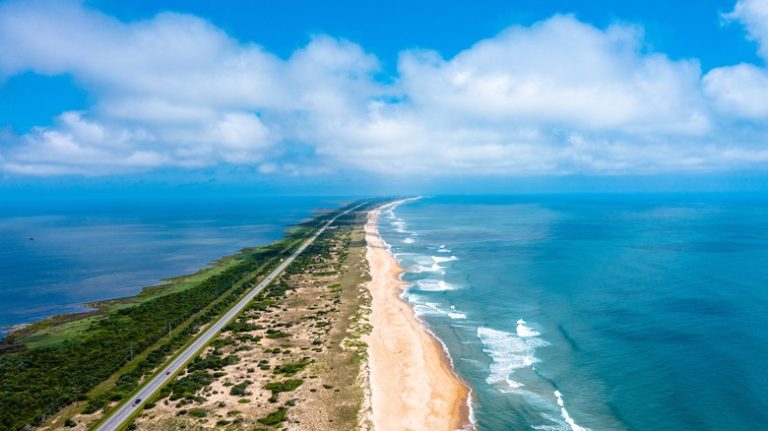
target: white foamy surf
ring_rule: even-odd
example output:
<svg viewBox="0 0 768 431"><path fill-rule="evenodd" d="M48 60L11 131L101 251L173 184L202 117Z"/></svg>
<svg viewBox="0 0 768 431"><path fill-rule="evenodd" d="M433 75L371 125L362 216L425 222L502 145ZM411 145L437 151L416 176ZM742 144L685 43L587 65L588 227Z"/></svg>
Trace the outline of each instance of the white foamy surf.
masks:
<svg viewBox="0 0 768 431"><path fill-rule="evenodd" d="M439 308L438 304L431 302L422 302L418 303L414 302L411 302L415 313L417 316L430 315L441 315L445 313L444 311Z"/></svg>
<svg viewBox="0 0 768 431"><path fill-rule="evenodd" d="M391 222L391 223L397 233L405 233L406 231L406 225L404 221L402 219L396 218L395 220Z"/></svg>
<svg viewBox="0 0 768 431"><path fill-rule="evenodd" d="M416 281L416 285L420 290L434 292L455 290L457 287L443 280L424 279Z"/></svg>
<svg viewBox="0 0 768 431"><path fill-rule="evenodd" d="M520 318L517 322L516 332L518 337L525 338L532 337L536 337L540 335L540 333L534 330L527 326L525 320L521 319Z"/></svg>
<svg viewBox="0 0 768 431"><path fill-rule="evenodd" d="M452 319L458 320L462 320L467 318L466 314L457 311L455 306L451 306L450 309L451 311L448 312L448 316Z"/></svg>
<svg viewBox="0 0 768 431"><path fill-rule="evenodd" d="M405 280L412 284L401 293L401 297L413 307L414 314L423 322L438 325L448 325L451 329L450 334L459 334L462 348L483 349L479 356L473 358L472 368L479 365L481 372L477 390L496 392L498 396L517 402L530 414L540 416L531 418L528 429L544 431L589 431L577 423L581 417L571 398L566 402L559 392L553 397L552 393L559 386L546 375L547 362L541 363L542 353L537 349L550 344L542 338L545 326L536 320L535 316L529 315L530 321L523 320L524 314L503 317L504 326L499 323L489 322L491 327L476 327L484 313L480 310L473 309L470 315L446 305L454 302L462 308L464 297L458 292L472 287L472 278L464 277L463 269L472 268L476 256L467 252L460 246L451 247L434 240L429 232L419 232L417 221L398 217L399 210L387 215L386 226L391 238L396 256L408 273L404 273ZM463 363L468 359L461 357L457 359ZM468 401L468 406L472 411L472 402ZM572 418L571 413L576 413L577 419ZM453 248L461 257L454 255ZM428 324L423 323L430 333ZM453 285L447 279L458 284Z"/></svg>
<svg viewBox="0 0 768 431"><path fill-rule="evenodd" d="M457 310L455 306L452 306L448 309L443 308L439 303L427 301L424 296L410 292L404 292L401 296L402 299L411 304L417 316L429 315L436 316L446 316L454 320L462 320L467 319L467 315L461 311Z"/></svg>
<svg viewBox="0 0 768 431"><path fill-rule="evenodd" d="M575 422L566 409L564 403L562 396L559 390L555 390L554 394L557 400L557 403L560 408L561 414L564 420L568 425L572 431L591 431L589 428L583 427L575 423Z"/></svg>
<svg viewBox="0 0 768 431"><path fill-rule="evenodd" d="M432 256L417 255L412 259L417 263L408 270L414 273L433 272L437 272L441 271L445 268L441 266L430 257Z"/></svg>
<svg viewBox="0 0 768 431"><path fill-rule="evenodd" d="M441 256L431 256L432 260L436 263L441 263L453 261L458 260L458 257L457 257L453 255L447 257Z"/></svg>
<svg viewBox="0 0 768 431"><path fill-rule="evenodd" d="M486 382L497 387L502 392L510 392L523 386L523 384L512 379L515 370L530 367L540 360L534 355L537 348L548 345L547 342L533 336L523 337L507 332L480 326L477 330L477 334L483 345L483 351L491 357L492 361L489 368L489 373Z"/></svg>

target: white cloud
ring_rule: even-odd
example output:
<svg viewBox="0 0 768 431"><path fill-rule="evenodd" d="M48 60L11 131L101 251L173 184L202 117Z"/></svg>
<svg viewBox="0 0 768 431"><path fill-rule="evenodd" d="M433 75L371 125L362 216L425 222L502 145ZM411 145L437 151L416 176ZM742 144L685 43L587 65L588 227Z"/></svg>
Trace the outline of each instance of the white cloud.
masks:
<svg viewBox="0 0 768 431"><path fill-rule="evenodd" d="M704 90L719 113L727 118L744 119L756 121L768 121L768 71L765 67L761 67L749 64L738 64L738 65L715 68L706 74L703 79ZM736 21L740 23L746 28L749 38L758 44L760 54L764 60L768 61L768 0L741 0L736 3L733 11L724 15L727 21Z"/></svg>
<svg viewBox="0 0 768 431"><path fill-rule="evenodd" d="M634 131L651 129L664 132L701 133L707 129L706 115L702 111L697 89L700 74L698 64L693 61L673 62L661 55L641 53L641 32L633 27L614 26L603 31L568 16L557 16L529 27L512 27L494 38L482 41L446 62L435 52L406 53L402 58L400 71L409 96L416 104L482 120L510 121L522 124L544 123L581 129Z"/></svg>
<svg viewBox="0 0 768 431"><path fill-rule="evenodd" d="M95 103L84 112L64 112L50 125L39 127L22 136L0 138L0 170L20 174L101 174L175 166L192 168L221 164L253 164L260 174L322 175L346 169L399 174L403 173L516 175L531 174L675 172L765 167L765 144L760 141L768 112L765 69L740 64L702 74L697 60L675 60L645 49L642 28L622 24L600 29L568 16L556 16L528 27L514 26L449 58L430 50L401 52L397 75L377 79L381 71L377 58L354 43L320 35L284 60L254 44L237 41L201 18L168 12L144 21L122 22L75 3L8 2L0 6L0 80L28 70L43 74L69 74L88 91ZM765 8L766 1L740 1L728 18L744 23L753 39L765 46ZM753 122L746 132L736 123L743 119Z"/></svg>
<svg viewBox="0 0 768 431"><path fill-rule="evenodd" d="M695 61L672 61L661 55L643 53L641 32L633 27L614 26L603 31L568 16L558 16L530 27L514 27L493 38L481 41L450 59L443 59L436 51L406 51L400 58L398 89L402 97L393 102L371 101L365 111L351 112L329 128L327 122L310 125L308 133L316 139L319 152L355 166L389 173L408 172L509 175L532 174L560 174L578 172L642 172L666 169L693 169L687 161L675 167L675 160L683 160L699 149L681 142L701 140L710 132L709 112L700 88L701 73ZM680 142L678 150L662 152L677 159L659 161L659 149L671 142Z"/></svg>
<svg viewBox="0 0 768 431"><path fill-rule="evenodd" d="M748 33L749 38L757 43L759 47L759 52L763 59L768 61L768 1L764 0L738 0L733 11L724 15L725 20L738 21L744 25Z"/></svg>
<svg viewBox="0 0 768 431"><path fill-rule="evenodd" d="M87 172L102 174L132 168L147 168L172 165L194 167L220 163L254 163L279 154L283 149L276 147L283 128L291 122L281 117L308 109L323 109L336 105L340 109L350 104L348 95L365 96L365 74L377 68L375 58L364 53L357 45L319 36L286 63L253 44L241 44L201 19L185 15L165 13L146 21L123 23L70 2L42 3L12 3L0 5L0 79L28 70L43 74L72 74L98 101L87 113L63 113L54 125L37 128L3 151L7 171L36 172L33 168L21 169L17 166L40 164L39 173L78 172L75 167L89 166ZM260 117L264 112L281 119L268 126Z"/></svg>
<svg viewBox="0 0 768 431"><path fill-rule="evenodd" d="M768 119L768 74L765 70L749 64L741 64L734 66L717 68L712 70L704 77L703 82L705 91L712 99L715 105L723 115L754 119Z"/></svg>

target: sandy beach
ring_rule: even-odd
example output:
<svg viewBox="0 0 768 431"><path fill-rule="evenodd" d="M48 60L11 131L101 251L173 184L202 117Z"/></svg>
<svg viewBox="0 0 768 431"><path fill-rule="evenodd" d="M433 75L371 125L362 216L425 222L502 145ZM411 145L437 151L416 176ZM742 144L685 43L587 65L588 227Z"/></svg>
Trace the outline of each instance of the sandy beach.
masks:
<svg viewBox="0 0 768 431"><path fill-rule="evenodd" d="M400 202L394 202L369 212L365 228L367 245L367 258L370 269L371 279L368 286L372 297L372 310L370 318L373 329L367 340L368 344L372 416L374 429L378 431L393 430L428 430L433 431L467 429L471 428L468 405L469 390L454 373L448 358L440 343L421 325L410 306L399 297L401 287L404 283L399 279L402 269L379 235L377 224L380 212Z"/></svg>

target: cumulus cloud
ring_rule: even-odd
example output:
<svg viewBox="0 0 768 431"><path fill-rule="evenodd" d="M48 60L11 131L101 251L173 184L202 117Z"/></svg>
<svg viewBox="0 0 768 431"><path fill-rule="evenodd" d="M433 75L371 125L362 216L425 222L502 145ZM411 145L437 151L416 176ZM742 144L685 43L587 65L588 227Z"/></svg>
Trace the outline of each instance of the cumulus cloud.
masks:
<svg viewBox="0 0 768 431"><path fill-rule="evenodd" d="M220 163L257 163L279 158L284 149L278 144L287 137L285 128L298 126L291 117L308 110L329 109L355 109L355 103L370 95L373 87L366 83L365 75L377 68L376 60L354 44L318 36L286 62L255 45L240 43L203 20L189 15L163 13L150 20L124 23L71 2L51 3L7 3L0 8L0 79L28 70L43 74L71 74L97 99L96 104L86 112L65 112L51 125L40 127L8 144L4 150L5 170L28 173L106 173L133 168L149 168L168 165L194 167ZM264 116L271 117L271 124L265 124Z"/></svg>
<svg viewBox="0 0 768 431"><path fill-rule="evenodd" d="M735 66L722 67L714 69L708 73L703 80L704 89L711 98L718 110L724 115L758 120L763 119L768 119L768 74L765 69L747 64L740 64Z"/></svg>
<svg viewBox="0 0 768 431"><path fill-rule="evenodd" d="M742 63L734 66L726 66L713 69L704 76L703 83L704 90L720 114L726 117L762 121L768 120L768 71L765 67ZM736 3L733 11L724 15L725 21L741 23L745 28L749 38L758 44L758 52L764 60L768 62L768 0L741 0Z"/></svg>
<svg viewBox="0 0 768 431"><path fill-rule="evenodd" d="M762 0L739 0L736 4L733 11L724 15L725 19L731 21L737 21L744 25L747 31L749 38L757 43L759 47L759 52L763 59L768 61L768 1Z"/></svg>
<svg viewBox="0 0 768 431"><path fill-rule="evenodd" d="M561 174L577 172L649 172L668 169L704 169L711 166L709 159L694 159L692 153L700 151L689 143L702 140L710 130L709 112L700 89L701 72L696 61L672 61L662 55L643 53L641 31L635 27L615 26L601 30L569 16L557 16L529 27L513 27L491 39L483 40L448 60L433 51L407 51L400 56L398 90L402 96L394 101L371 102L366 111L351 113L331 129L314 126L309 129L318 140L318 151L358 167L390 172L435 172L439 174L483 173L496 175Z"/></svg>
<svg viewBox="0 0 768 431"><path fill-rule="evenodd" d="M640 29L617 25L602 31L568 16L556 16L531 27L513 27L491 39L482 41L446 62L435 52L406 53L402 58L400 71L410 99L422 106L438 106L447 114L459 113L483 120L487 119L517 122L521 124L545 123L579 129L636 131L645 130L696 133L705 132L708 124L696 91L700 72L696 61L673 62L659 54L642 54Z"/></svg>
<svg viewBox="0 0 768 431"><path fill-rule="evenodd" d="M221 164L254 164L259 174L321 175L346 169L389 173L473 174L503 175L701 171L761 166L768 162L760 138L768 112L768 76L762 67L751 65L724 66L703 75L697 60L674 60L646 49L641 27L621 24L600 29L570 16L556 16L530 26L514 26L489 39L482 40L449 59L432 50L402 51L395 76L383 76L377 58L352 42L319 35L284 60L253 43L236 40L201 18L168 12L143 21L123 22L72 2L8 2L0 6L0 81L29 70L44 75L70 74L92 97L94 104L83 112L63 112L52 122L20 136L0 135L0 170L18 174L102 174L176 166L192 168ZM741 22L764 52L766 44L766 1L742 0L727 18ZM746 131L733 124L745 118L754 123Z"/></svg>

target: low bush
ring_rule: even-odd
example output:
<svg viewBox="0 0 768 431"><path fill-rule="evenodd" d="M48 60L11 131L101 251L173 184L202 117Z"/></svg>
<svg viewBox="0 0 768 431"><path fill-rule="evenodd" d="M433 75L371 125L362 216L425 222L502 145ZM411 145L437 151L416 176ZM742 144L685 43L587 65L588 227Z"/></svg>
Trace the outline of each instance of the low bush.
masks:
<svg viewBox="0 0 768 431"><path fill-rule="evenodd" d="M205 409L201 408L193 408L188 411L188 415L199 418L206 417L208 413Z"/></svg>
<svg viewBox="0 0 768 431"><path fill-rule="evenodd" d="M258 418L258 422L264 425L275 425L279 424L283 422L287 419L286 414L286 409L280 408L273 412L262 418Z"/></svg>

